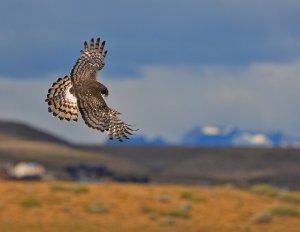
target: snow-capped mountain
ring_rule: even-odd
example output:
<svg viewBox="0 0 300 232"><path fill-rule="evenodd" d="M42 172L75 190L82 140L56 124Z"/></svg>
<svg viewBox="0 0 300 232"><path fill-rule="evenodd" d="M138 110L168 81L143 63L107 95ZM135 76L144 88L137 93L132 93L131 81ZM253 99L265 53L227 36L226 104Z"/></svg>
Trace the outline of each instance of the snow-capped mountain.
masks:
<svg viewBox="0 0 300 232"><path fill-rule="evenodd" d="M250 130L242 130L236 127L230 126L206 126L194 128L187 132L183 137L182 141L182 145L196 146L221 147L300 147L300 139L290 136L284 134L279 132L265 132Z"/></svg>
<svg viewBox="0 0 300 232"><path fill-rule="evenodd" d="M204 126L202 127L196 127L192 129L185 133L182 139L179 143L173 144L168 143L164 138L158 137L153 139L149 139L142 135L134 136L127 140L125 138L123 144L116 140L107 140L105 144L116 145L139 145L160 146L171 145L203 147L300 147L300 139L280 132L266 132L255 130L242 130L235 126Z"/></svg>

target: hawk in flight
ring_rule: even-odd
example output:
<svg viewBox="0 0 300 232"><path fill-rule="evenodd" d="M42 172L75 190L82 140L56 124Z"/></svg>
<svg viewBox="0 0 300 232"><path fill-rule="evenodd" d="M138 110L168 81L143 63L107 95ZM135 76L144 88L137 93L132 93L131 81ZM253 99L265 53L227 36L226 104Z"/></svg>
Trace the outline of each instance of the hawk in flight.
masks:
<svg viewBox="0 0 300 232"><path fill-rule="evenodd" d="M84 43L84 49L80 51L80 56L72 69L70 76L66 76L57 80L48 91L46 102L48 103L48 111L61 120L72 121L78 121L78 112L80 112L84 121L87 126L101 131L102 132L107 131L109 139L117 138L121 143L123 138L129 139L127 135L131 135L134 130L129 127L132 125L129 125L120 120L118 116L120 113L113 109L108 107L103 97L108 95L108 91L107 87L97 81L97 72L105 66L104 60L107 53L104 49L105 41L100 44L100 38L97 39L95 44L93 37L89 46L87 42Z"/></svg>

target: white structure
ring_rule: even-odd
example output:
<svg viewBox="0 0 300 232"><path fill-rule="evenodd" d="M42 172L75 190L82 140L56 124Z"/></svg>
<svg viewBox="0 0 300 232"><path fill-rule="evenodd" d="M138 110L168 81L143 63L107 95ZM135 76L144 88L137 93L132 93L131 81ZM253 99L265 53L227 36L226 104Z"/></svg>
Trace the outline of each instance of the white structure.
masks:
<svg viewBox="0 0 300 232"><path fill-rule="evenodd" d="M29 178L40 179L45 173L45 169L42 165L32 162L20 162L13 167L10 173L11 173L12 176L18 179L25 179Z"/></svg>

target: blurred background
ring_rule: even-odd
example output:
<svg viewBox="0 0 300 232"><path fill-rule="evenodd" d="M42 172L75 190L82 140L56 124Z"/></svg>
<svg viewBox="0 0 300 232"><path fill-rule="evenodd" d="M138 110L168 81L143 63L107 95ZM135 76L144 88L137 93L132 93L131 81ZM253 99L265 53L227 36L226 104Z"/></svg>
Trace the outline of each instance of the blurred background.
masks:
<svg viewBox="0 0 300 232"><path fill-rule="evenodd" d="M291 0L281 1L262 0L243 1L233 0L139 1L135 0L87 1L3 1L0 6L0 179L0 231L98 231L99 226L107 231L299 231L300 197L296 191L300 186L300 123L299 92L300 80L300 2ZM109 88L110 94L106 100L109 106L122 112L121 119L140 128L136 135L122 144L117 141L108 141L106 134L87 128L82 119L75 123L62 122L51 116L44 101L48 89L56 79L69 74L78 57L84 41L89 41L94 36L106 41L106 65L99 75L100 81Z"/></svg>

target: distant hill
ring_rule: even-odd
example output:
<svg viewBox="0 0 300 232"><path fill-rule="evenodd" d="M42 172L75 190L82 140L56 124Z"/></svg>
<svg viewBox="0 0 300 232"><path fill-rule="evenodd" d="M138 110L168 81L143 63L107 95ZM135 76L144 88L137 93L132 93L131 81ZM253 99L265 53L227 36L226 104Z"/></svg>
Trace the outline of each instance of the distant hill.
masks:
<svg viewBox="0 0 300 232"><path fill-rule="evenodd" d="M283 187L300 188L300 182L299 178L300 174L300 149L282 148L204 148L195 147L171 146L155 147L145 146L84 146L84 150L97 151L101 151L108 154L112 157L121 157L132 161L144 167L152 180L156 182L169 182L212 185L228 183L245 186L257 183L268 183Z"/></svg>
<svg viewBox="0 0 300 232"><path fill-rule="evenodd" d="M52 135L39 129L27 125L19 122L5 121L0 121L0 136L3 137L7 138L23 140L36 141L52 142L55 143L67 144L67 141Z"/></svg>
<svg viewBox="0 0 300 232"><path fill-rule="evenodd" d="M284 187L300 188L300 149L292 148L253 147L249 148L225 147L173 146L125 145L127 146L105 145L92 146L88 145L75 145L64 141L38 129L19 123L1 121L0 126L0 163L5 162L35 161L45 166L48 171L59 178L66 178L66 169L72 167L102 166L113 173L128 176L146 176L155 182L170 182L211 185L228 183L240 185L247 185L255 183L265 182ZM225 145L227 141L224 137L230 134L233 136L241 134L239 130L224 130L222 133L214 128L204 128L201 133L207 133L201 138L218 139ZM284 136L277 134L267 135L274 141L283 141ZM253 134L255 142L264 141L264 136L256 138ZM188 138L200 135L196 129ZM213 141L207 140L207 144Z"/></svg>
<svg viewBox="0 0 300 232"><path fill-rule="evenodd" d="M66 177L65 172L68 167L73 166L78 166L83 164L90 165L97 165L106 167L114 173L125 175L134 174L142 176L146 172L144 168L134 162L122 157L113 157L101 151L88 151L80 148L75 145L54 136L39 129L18 122L4 121L0 121L0 166L2 162L10 162L15 163L23 161L28 162L35 161L45 166L47 170L62 178Z"/></svg>

